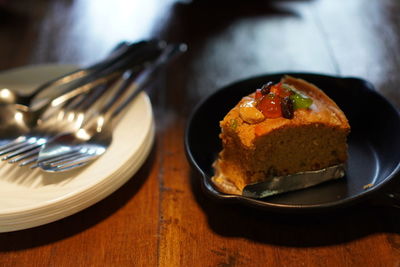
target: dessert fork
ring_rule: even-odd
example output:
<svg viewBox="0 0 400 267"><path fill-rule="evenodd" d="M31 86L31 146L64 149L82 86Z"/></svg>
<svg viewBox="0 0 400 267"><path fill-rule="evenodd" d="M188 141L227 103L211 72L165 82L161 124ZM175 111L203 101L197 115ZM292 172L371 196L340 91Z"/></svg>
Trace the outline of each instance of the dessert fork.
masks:
<svg viewBox="0 0 400 267"><path fill-rule="evenodd" d="M23 161L19 166L24 166L35 161L42 145L52 139L55 135L61 131L72 131L79 128L87 114L87 110L96 104L105 92L116 82L112 81L105 85L99 86L92 91L78 97L72 99L63 108L48 115L40 124L35 127L27 134L19 137L7 146L3 146L0 151L0 155L8 154L1 159L4 160L9 160L8 163L15 163Z"/></svg>
<svg viewBox="0 0 400 267"><path fill-rule="evenodd" d="M40 121L39 119L49 107L60 106L67 100L91 90L98 85L109 79L121 74L125 70L131 68L137 64L143 64L149 60L152 60L159 55L164 44L158 41L148 41L129 45L115 55L101 63L88 68L74 72L46 83L38 88L33 96L16 98L17 102L13 104L4 98L0 108L0 145L8 146L11 141L22 135L24 135ZM1 95L11 95L12 91L7 88Z"/></svg>
<svg viewBox="0 0 400 267"><path fill-rule="evenodd" d="M168 45L159 58L153 63L142 71L137 77L131 75L128 79L128 83L133 82L128 91L123 95L118 96L118 101L110 102L101 109L99 113L91 119L77 131L60 135L50 142L45 144L41 150L36 164L34 166L38 165L44 170L50 172L57 172L70 170L87 164L102 155L107 149L112 141L112 119L116 117L147 85L153 75L157 70L168 62L170 58L186 50L186 46L182 44L176 45Z"/></svg>
<svg viewBox="0 0 400 267"><path fill-rule="evenodd" d="M67 85L67 89L63 89L68 93L56 97L52 101L47 98L44 98L47 102L38 109L32 112L29 109L25 114L26 120L31 122L24 126L31 130L0 147L0 155L9 154L2 159L7 160L17 156L21 156L9 163L17 162L35 154L38 148L48 141L50 137L62 131L73 131L77 126L72 123L62 125L56 121L49 122L48 117L43 120L37 118L38 114L43 115L44 111L54 106L58 106L67 100L73 98L77 95L87 92L99 86L104 85L114 80L121 75L121 71L130 68L137 72L147 61L153 60L158 55L165 44L159 41L155 42L153 41L144 45L128 47L129 51L121 53L118 60L114 60L112 64L101 70L82 78L82 79ZM81 115L80 121L84 120ZM56 127L52 124L55 123Z"/></svg>
<svg viewBox="0 0 400 267"><path fill-rule="evenodd" d="M83 77L93 72L103 69L109 65L113 62L120 59L124 52L126 52L127 48L129 45L125 42L121 42L112 50L110 54L105 60L85 68L80 68L71 72L67 73L55 78L45 82L34 89L32 93L28 95L20 94L12 89L6 88L2 88L0 91L0 104L14 104L23 105L29 107L33 99L34 99L44 91L53 89L57 90L57 86L65 84ZM141 42L134 45L140 46Z"/></svg>

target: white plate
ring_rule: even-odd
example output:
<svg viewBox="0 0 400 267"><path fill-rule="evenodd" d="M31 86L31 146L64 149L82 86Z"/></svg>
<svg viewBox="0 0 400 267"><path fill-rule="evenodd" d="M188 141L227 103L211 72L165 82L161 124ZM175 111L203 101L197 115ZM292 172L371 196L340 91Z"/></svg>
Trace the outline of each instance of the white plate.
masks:
<svg viewBox="0 0 400 267"><path fill-rule="evenodd" d="M103 156L86 167L63 173L46 173L39 170L31 170L27 168L22 168L0 161L0 232L6 232L29 228L55 221L75 213L103 199L116 190L126 182L136 173L147 157L151 149L154 138L154 125L151 104L147 95L143 92L134 101L126 111L115 126L112 144ZM0 73L0 87L21 90L25 91L43 82L73 69L73 66L59 65L43 65L20 68Z"/></svg>

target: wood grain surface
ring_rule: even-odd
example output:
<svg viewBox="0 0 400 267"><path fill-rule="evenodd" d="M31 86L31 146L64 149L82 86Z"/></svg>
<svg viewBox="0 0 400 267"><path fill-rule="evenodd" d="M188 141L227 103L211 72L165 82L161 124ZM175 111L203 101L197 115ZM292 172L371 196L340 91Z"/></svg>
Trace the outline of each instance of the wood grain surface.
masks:
<svg viewBox="0 0 400 267"><path fill-rule="evenodd" d="M172 63L149 93L153 104L157 128L155 145L143 167L120 189L102 201L83 211L56 222L30 229L0 234L0 266L227 266L400 266L400 210L380 203L368 203L330 214L299 215L275 214L239 205L222 203L205 195L200 188L199 176L190 166L185 156L183 140L185 126L190 112L199 101L220 87L241 79L265 73L291 71L314 72L345 76L357 76L368 80L396 105L400 108L400 2L396 0L300 0L294 1L250 0L139 1L49 0L1 0L0 5L0 70L26 65L52 62L86 64L102 59L114 45L123 40L135 41L148 38L157 38L188 43L189 51ZM400 191L399 185L395 182L390 189Z"/></svg>

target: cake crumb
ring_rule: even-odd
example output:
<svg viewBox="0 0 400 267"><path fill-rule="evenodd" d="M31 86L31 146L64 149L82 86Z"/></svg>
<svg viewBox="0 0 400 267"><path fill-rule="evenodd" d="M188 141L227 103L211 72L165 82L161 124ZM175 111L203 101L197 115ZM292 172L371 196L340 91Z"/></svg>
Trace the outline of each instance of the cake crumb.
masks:
<svg viewBox="0 0 400 267"><path fill-rule="evenodd" d="M365 185L364 184L363 189L365 189L365 190L370 188L375 184L371 183L370 183Z"/></svg>

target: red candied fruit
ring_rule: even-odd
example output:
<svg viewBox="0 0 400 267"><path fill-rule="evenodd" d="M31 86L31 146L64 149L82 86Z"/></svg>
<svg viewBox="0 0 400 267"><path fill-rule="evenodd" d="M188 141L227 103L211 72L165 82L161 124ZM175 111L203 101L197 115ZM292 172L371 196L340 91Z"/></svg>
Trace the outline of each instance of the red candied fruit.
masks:
<svg viewBox="0 0 400 267"><path fill-rule="evenodd" d="M281 98L278 96L274 94L270 93L262 98L259 102L257 106L257 107L263 114L266 118L277 118L282 117L281 102Z"/></svg>
<svg viewBox="0 0 400 267"><path fill-rule="evenodd" d="M256 89L255 96L256 97L254 97L256 101L262 100L260 99L264 96L263 95L261 91L261 89Z"/></svg>
<svg viewBox="0 0 400 267"><path fill-rule="evenodd" d="M281 98L284 98L289 96L293 93L291 91L284 87L282 83L280 82L271 87L271 93L273 93Z"/></svg>

